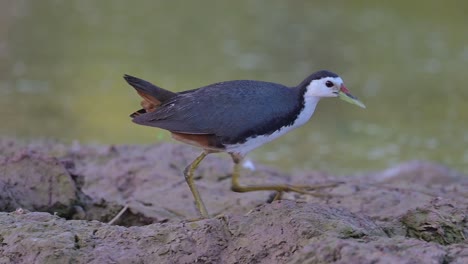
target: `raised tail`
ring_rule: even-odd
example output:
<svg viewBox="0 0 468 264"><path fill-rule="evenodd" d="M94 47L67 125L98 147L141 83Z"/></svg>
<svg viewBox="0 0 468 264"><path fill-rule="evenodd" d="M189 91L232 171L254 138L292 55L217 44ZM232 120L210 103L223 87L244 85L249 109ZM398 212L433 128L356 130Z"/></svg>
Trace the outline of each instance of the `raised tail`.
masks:
<svg viewBox="0 0 468 264"><path fill-rule="evenodd" d="M151 96L158 100L158 101L163 102L177 95L176 93L166 90L151 83L142 79L140 79L136 77L125 74L124 79L133 87L138 91Z"/></svg>
<svg viewBox="0 0 468 264"><path fill-rule="evenodd" d="M127 82L129 84L136 89L137 93L143 98L141 105L143 108L131 114L130 117L134 117L145 113L152 112L160 105L164 102L177 95L176 93L166 90L151 83L147 81L140 79L136 77L125 74L124 78Z"/></svg>

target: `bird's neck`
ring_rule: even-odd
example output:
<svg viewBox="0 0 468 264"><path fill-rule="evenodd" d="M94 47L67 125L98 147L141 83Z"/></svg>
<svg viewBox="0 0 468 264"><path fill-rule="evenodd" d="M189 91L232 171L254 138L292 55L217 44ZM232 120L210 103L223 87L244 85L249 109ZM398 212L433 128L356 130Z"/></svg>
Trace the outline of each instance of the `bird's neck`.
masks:
<svg viewBox="0 0 468 264"><path fill-rule="evenodd" d="M304 96L304 105L302 111L301 111L293 125L294 125L294 127L300 126L306 123L312 116L320 99L320 97L310 96Z"/></svg>

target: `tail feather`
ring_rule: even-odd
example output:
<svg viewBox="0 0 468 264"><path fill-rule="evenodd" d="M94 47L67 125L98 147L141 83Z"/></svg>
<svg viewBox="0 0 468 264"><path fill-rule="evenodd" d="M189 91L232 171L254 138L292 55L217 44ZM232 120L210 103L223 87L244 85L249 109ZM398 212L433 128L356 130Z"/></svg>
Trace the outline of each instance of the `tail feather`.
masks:
<svg viewBox="0 0 468 264"><path fill-rule="evenodd" d="M147 113L148 112L144 109L139 109L141 110L136 111L129 116L132 118L134 118L140 115Z"/></svg>
<svg viewBox="0 0 468 264"><path fill-rule="evenodd" d="M177 94L154 85L151 83L133 76L128 75L124 75L124 79L133 87L135 88L137 92L143 99L141 105L143 108L131 114L130 117L134 118L142 114L152 112L156 110L159 105L173 97L177 95Z"/></svg>
<svg viewBox="0 0 468 264"><path fill-rule="evenodd" d="M142 93L153 97L159 101L162 102L166 101L171 98L177 95L176 93L166 90L151 83L147 81L140 79L136 77L125 74L124 78L127 82L129 84L137 90L137 91Z"/></svg>

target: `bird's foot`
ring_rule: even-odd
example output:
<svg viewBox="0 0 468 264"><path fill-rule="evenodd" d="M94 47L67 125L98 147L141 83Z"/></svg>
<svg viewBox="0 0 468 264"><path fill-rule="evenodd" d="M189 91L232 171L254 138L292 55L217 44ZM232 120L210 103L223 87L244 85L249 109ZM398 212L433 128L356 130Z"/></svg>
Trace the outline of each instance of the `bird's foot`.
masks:
<svg viewBox="0 0 468 264"><path fill-rule="evenodd" d="M324 198L329 198L332 196L331 195L327 193L317 192L316 190L328 188L332 188L340 185L344 183L345 182L332 182L323 184L307 185L288 185L282 186L281 190L277 190L277 191L273 197L272 195L272 199L269 199L269 203L277 200L281 200L284 192L295 192L301 194L310 195L315 197Z"/></svg>
<svg viewBox="0 0 468 264"><path fill-rule="evenodd" d="M182 220L185 222L189 223L198 222L204 220L209 219L209 217L196 217L198 218L193 218Z"/></svg>

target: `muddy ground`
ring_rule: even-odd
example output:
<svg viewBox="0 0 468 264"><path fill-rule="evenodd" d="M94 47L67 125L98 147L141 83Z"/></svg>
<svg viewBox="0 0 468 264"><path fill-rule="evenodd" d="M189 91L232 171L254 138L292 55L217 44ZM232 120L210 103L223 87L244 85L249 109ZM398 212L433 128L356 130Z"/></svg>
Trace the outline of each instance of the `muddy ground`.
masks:
<svg viewBox="0 0 468 264"><path fill-rule="evenodd" d="M180 171L198 154L197 150L183 145L165 144L146 146L102 146L74 144L70 145L48 142L21 143L10 139L0 139L0 263L468 263L468 177L440 165L421 161L411 161L373 173L341 177L315 171L285 173L257 164L255 172L244 168L241 179L242 184L282 183L311 185L342 181L339 186L322 190L326 195L322 197L286 193L283 200L268 203L274 194L268 192L236 193L230 191L230 176L232 164L227 155L209 155L197 172L197 185L213 218L191 222L197 215L192 196ZM111 225L107 223L125 206L129 207L120 218Z"/></svg>

